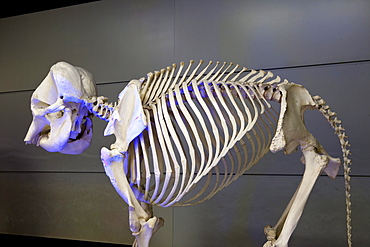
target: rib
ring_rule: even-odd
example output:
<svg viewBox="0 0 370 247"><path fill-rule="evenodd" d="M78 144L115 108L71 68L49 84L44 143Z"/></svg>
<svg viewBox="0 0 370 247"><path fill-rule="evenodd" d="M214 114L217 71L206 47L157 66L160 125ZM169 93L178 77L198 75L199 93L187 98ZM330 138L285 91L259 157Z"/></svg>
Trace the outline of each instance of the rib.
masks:
<svg viewBox="0 0 370 247"><path fill-rule="evenodd" d="M130 155L141 156L143 161L138 165L138 158L133 158L136 162L136 175L143 173L142 178L134 180L136 176L130 177L133 184L135 181L148 202L165 207L196 204L208 199L227 186L251 167L267 152L272 135L271 130L276 122L269 119L276 118L276 112L266 111L270 106L260 99L263 95L257 86L252 86L248 83L216 81L204 81L200 83L193 79L189 84L186 80L182 80L182 84L175 84L175 88L167 90L166 97L160 97L145 108L146 115L149 120L149 124L145 134L137 137L138 141L134 141L135 151ZM150 181L153 176L149 174L148 163L149 157L145 148L151 150L154 170L154 180ZM148 136L150 145L138 145L139 142L143 143L146 135ZM223 77L226 70L220 68L217 73L219 77ZM190 192L194 195L183 201L181 200ZM199 187L198 183L204 178L204 185ZM231 154L236 152L236 158ZM217 176L211 177L212 172ZM159 166L162 161L164 166ZM262 114L267 116L262 118Z"/></svg>

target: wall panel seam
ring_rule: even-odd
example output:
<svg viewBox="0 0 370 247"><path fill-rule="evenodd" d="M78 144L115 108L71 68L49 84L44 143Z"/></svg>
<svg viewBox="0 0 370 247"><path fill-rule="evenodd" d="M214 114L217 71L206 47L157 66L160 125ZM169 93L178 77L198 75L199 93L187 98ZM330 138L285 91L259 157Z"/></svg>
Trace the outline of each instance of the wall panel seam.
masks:
<svg viewBox="0 0 370 247"><path fill-rule="evenodd" d="M105 171L0 171L0 174L9 173L18 173L37 174L37 173L44 174L101 174L105 175ZM302 177L303 174L298 173L296 174L291 174L287 173L287 174L283 173L279 174L265 173L267 174L259 173L251 173L249 174L242 174L242 176L257 176L264 177L268 176L273 177ZM354 174L350 176L353 178L370 178L370 174ZM342 178L345 176L341 175L337 175L337 178ZM323 174L319 176L322 177L327 177L327 175ZM224 175L226 174L220 173L218 174L220 175ZM215 176L217 174L211 174Z"/></svg>

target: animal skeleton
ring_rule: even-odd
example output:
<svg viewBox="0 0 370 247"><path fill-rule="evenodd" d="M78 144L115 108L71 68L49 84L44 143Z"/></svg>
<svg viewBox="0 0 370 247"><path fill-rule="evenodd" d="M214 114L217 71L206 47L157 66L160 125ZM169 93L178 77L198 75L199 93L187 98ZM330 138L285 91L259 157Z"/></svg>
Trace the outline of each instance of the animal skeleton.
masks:
<svg viewBox="0 0 370 247"><path fill-rule="evenodd" d="M297 224L309 195L319 175L324 171L332 178L336 177L340 164L340 159L331 157L305 127L303 116L305 109L318 109L334 129L340 141L342 150L346 192L348 245L351 246L350 174L349 144L340 120L320 96L312 97L304 87L276 77L270 72L249 70L238 65L217 62L214 67L210 61L201 71L202 60L191 72L193 61L186 67L184 62L152 73L138 80L131 80L119 95L118 103L109 104L104 96L97 97L96 88L91 73L62 61L54 65L45 79L32 95L31 104L33 120L25 139L26 144L36 144L51 152L75 154L83 152L90 145L92 133L92 114L108 122L104 135L116 135L116 140L110 149L102 147L101 158L106 172L116 190L129 206L130 229L136 238L134 246L148 246L151 237L164 223L164 219L153 216L151 204L164 207L193 205L208 199L227 186L255 164L270 150L274 152L284 150L286 154L292 154L300 146L303 156L301 160L306 166L302 181L276 226L265 226L267 241L264 246L287 246L289 239ZM279 115L269 102L277 102L282 105Z"/></svg>

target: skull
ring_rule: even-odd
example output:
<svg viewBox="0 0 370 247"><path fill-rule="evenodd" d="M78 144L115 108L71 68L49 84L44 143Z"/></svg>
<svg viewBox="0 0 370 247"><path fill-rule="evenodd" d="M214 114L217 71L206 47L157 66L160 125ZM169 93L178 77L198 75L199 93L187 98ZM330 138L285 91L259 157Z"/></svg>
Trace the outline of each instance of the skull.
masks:
<svg viewBox="0 0 370 247"><path fill-rule="evenodd" d="M31 108L33 119L26 136L24 140L26 144L35 144L50 152L59 152L67 154L78 154L83 152L90 145L92 137L92 115L85 105L88 99L97 96L97 90L91 73L81 68L73 66L65 62L59 62L51 67L50 71L46 77L34 92L31 98Z"/></svg>

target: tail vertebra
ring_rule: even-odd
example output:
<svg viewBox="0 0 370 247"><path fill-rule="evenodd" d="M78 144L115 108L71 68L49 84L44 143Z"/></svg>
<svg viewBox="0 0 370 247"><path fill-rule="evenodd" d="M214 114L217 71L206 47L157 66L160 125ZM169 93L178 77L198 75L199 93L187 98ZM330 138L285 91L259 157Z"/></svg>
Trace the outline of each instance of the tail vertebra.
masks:
<svg viewBox="0 0 370 247"><path fill-rule="evenodd" d="M347 139L348 137L345 133L345 129L342 127L341 122L336 116L337 114L331 111L329 105L327 105L325 101L319 96L314 96L313 99L317 105L317 109L321 112L335 131L335 133L338 137L341 144L341 146L343 157L344 176L345 182L346 209L347 215L347 234L348 246L350 247L352 246L351 235L351 203L350 196L351 198L350 189L351 189L350 185L350 181L351 161L348 157L351 153L348 148L350 145Z"/></svg>

